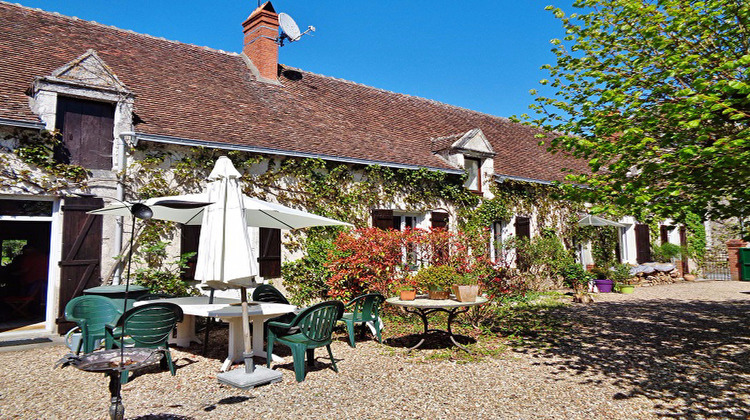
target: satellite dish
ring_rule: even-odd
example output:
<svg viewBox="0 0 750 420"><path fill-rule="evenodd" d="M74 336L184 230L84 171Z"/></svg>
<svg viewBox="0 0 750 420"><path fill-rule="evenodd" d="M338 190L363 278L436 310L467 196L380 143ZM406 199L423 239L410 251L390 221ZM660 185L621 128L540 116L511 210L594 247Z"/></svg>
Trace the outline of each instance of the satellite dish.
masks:
<svg viewBox="0 0 750 420"><path fill-rule="evenodd" d="M282 31L282 37L286 36L291 42L298 40L301 36L301 34L298 26L294 20L291 16L285 13L279 13L278 18L280 27Z"/></svg>
<svg viewBox="0 0 750 420"><path fill-rule="evenodd" d="M315 31L314 26L309 26L307 30L303 33L301 33L299 27L291 16L283 12L278 14L279 25L281 30L281 34L278 39L280 46L284 46L284 40L289 40L289 42L293 42L299 40L301 36L311 31Z"/></svg>

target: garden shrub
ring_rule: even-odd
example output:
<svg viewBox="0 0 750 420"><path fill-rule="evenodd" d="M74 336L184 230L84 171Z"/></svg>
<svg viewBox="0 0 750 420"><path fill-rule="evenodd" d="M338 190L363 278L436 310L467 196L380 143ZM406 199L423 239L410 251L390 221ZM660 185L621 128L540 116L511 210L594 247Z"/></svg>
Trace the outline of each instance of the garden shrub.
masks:
<svg viewBox="0 0 750 420"><path fill-rule="evenodd" d="M393 280L403 274L405 266L402 250L404 243L402 239L403 232L394 230L384 230L376 228L369 228L342 232L334 242L335 248L331 260L326 263L325 267L331 274L327 281L328 295L335 298L349 299L365 292L376 291L386 295L391 293L391 284Z"/></svg>
<svg viewBox="0 0 750 420"><path fill-rule="evenodd" d="M328 293L328 281L331 277L331 273L327 266L335 247L332 240L322 236L311 235L302 240L302 248L306 250L306 255L300 259L282 264L281 273L286 290L290 293L290 301L297 305L307 305L325 298Z"/></svg>
<svg viewBox="0 0 750 420"><path fill-rule="evenodd" d="M682 255L682 248L676 244L668 243L664 243L660 245L652 244L652 259L657 262L668 263L672 262L673 259L678 258Z"/></svg>

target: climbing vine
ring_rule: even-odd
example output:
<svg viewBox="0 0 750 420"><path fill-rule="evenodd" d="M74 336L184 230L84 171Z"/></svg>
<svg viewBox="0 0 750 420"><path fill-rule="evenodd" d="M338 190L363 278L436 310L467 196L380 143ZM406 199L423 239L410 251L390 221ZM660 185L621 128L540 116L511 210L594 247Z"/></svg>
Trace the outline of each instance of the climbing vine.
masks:
<svg viewBox="0 0 750 420"><path fill-rule="evenodd" d="M15 147L3 147L0 153L0 165L2 169L0 177L0 187L35 193L44 192L55 192L63 190L79 190L87 188L88 171L81 166L63 163L55 160L55 149L61 145L61 137L57 131L16 130L12 133L4 136L4 140L16 143Z"/></svg>

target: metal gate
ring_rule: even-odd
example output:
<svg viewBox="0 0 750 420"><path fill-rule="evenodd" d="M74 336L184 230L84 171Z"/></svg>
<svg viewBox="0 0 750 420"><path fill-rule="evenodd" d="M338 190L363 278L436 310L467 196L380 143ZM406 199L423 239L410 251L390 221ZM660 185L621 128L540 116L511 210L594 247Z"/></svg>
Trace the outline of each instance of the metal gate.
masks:
<svg viewBox="0 0 750 420"><path fill-rule="evenodd" d="M729 267L728 256L726 249L712 249L706 251L701 269L702 274L701 278L712 280L731 280L731 276Z"/></svg>

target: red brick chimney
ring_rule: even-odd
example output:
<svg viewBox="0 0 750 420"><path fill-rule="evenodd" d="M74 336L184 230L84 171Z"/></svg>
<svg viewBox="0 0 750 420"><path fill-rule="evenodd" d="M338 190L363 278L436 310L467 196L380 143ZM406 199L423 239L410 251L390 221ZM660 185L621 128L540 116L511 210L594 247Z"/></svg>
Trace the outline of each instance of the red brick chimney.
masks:
<svg viewBox="0 0 750 420"><path fill-rule="evenodd" d="M279 24L278 15L275 11L270 1L268 1L256 9L247 19L243 24L244 40L243 53L250 59L262 78L277 81L278 53L278 46L277 41Z"/></svg>

